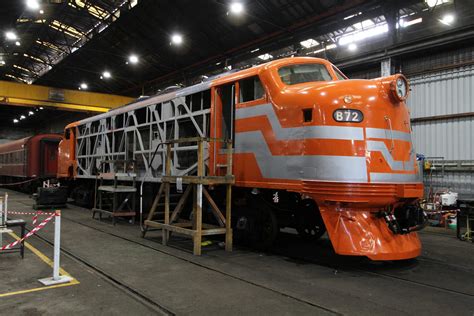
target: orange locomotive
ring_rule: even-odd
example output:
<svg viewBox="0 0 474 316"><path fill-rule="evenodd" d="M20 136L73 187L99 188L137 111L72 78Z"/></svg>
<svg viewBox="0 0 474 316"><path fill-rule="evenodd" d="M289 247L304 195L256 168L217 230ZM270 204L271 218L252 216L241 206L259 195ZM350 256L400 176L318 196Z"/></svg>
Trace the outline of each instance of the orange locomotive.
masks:
<svg viewBox="0 0 474 316"><path fill-rule="evenodd" d="M409 111L405 103L409 88L405 77L398 75L371 80L349 80L333 65L324 59L295 57L281 59L240 71L226 74L201 84L149 98L67 126L65 139L60 146L59 176L86 180L95 178L100 159L135 159L139 178L148 183L159 182L162 160L155 162L151 157L159 143L171 138L201 136L232 139L234 143L233 171L236 181L233 197L234 231L260 245L268 245L275 239L278 229L286 226L295 227L303 237L317 239L327 230L336 253L346 255L361 255L376 260L392 260L412 258L420 255L421 245L416 232L424 223L423 213L416 204L424 192L411 139ZM218 144L208 147L207 167L211 175L224 173L221 167L226 157ZM192 172L194 166L186 161L186 155L177 150L174 172Z"/></svg>

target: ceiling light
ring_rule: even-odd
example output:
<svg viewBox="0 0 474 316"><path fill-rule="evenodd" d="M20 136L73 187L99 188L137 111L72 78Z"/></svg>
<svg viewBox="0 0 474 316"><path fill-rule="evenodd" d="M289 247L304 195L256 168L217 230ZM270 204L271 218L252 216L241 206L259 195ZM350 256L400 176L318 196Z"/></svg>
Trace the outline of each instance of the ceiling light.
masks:
<svg viewBox="0 0 474 316"><path fill-rule="evenodd" d="M34 112L33 111L29 111L28 114L28 116L30 116L34 115Z"/></svg>
<svg viewBox="0 0 474 316"><path fill-rule="evenodd" d="M79 88L84 90L88 89L88 85L85 83L81 83Z"/></svg>
<svg viewBox="0 0 474 316"><path fill-rule="evenodd" d="M21 115L20 118L20 120L26 119L27 118L23 115Z"/></svg>
<svg viewBox="0 0 474 316"><path fill-rule="evenodd" d="M172 44L174 44L178 45L182 44L183 40L183 39L182 35L178 34L174 34L171 36L171 40Z"/></svg>
<svg viewBox="0 0 474 316"><path fill-rule="evenodd" d="M26 0L26 4L29 9L34 10L38 10L40 7L38 0Z"/></svg>
<svg viewBox="0 0 474 316"><path fill-rule="evenodd" d="M40 111L41 110L45 109L43 107L39 107Z"/></svg>
<svg viewBox="0 0 474 316"><path fill-rule="evenodd" d="M13 123L18 123L19 121L19 120L15 118L14 120L13 118Z"/></svg>
<svg viewBox="0 0 474 316"><path fill-rule="evenodd" d="M111 78L111 73L109 71L105 71L102 73L102 77L106 79Z"/></svg>
<svg viewBox="0 0 474 316"><path fill-rule="evenodd" d="M17 46L21 46L21 43L18 41L16 41L15 44Z"/></svg>
<svg viewBox="0 0 474 316"><path fill-rule="evenodd" d="M258 58L265 61L266 60L273 58L274 57L270 54L266 53L267 54L259 55Z"/></svg>
<svg viewBox="0 0 474 316"><path fill-rule="evenodd" d="M2 66L6 64L7 63L3 60L0 60L0 66Z"/></svg>
<svg viewBox="0 0 474 316"><path fill-rule="evenodd" d="M17 39L17 35L12 31L7 31L5 34L6 39L9 40L13 41Z"/></svg>
<svg viewBox="0 0 474 316"><path fill-rule="evenodd" d="M425 3L431 8L435 7L438 3L438 0L425 0Z"/></svg>
<svg viewBox="0 0 474 316"><path fill-rule="evenodd" d="M136 55L130 55L129 58L129 62L132 64L137 64L139 60L138 56Z"/></svg>
<svg viewBox="0 0 474 316"><path fill-rule="evenodd" d="M357 45L353 43L349 44L348 48L350 51L354 51L357 50Z"/></svg>
<svg viewBox="0 0 474 316"><path fill-rule="evenodd" d="M301 41L300 43L301 45L306 48L309 48L319 45L319 42L313 39L308 39L304 41Z"/></svg>
<svg viewBox="0 0 474 316"><path fill-rule="evenodd" d="M44 10L40 10L39 12L40 14L44 14Z"/></svg>
<svg viewBox="0 0 474 316"><path fill-rule="evenodd" d="M443 16L442 20L440 20L440 22L446 25L451 25L454 21L455 19L453 14L447 14Z"/></svg>
<svg viewBox="0 0 474 316"><path fill-rule="evenodd" d="M344 36L343 36L338 40L339 45L345 45L363 40L367 38L374 37L388 32L388 25L387 23L383 23L374 27L361 31Z"/></svg>
<svg viewBox="0 0 474 316"><path fill-rule="evenodd" d="M234 2L230 4L230 12L234 14L241 14L243 12L244 8L243 4L240 2Z"/></svg>

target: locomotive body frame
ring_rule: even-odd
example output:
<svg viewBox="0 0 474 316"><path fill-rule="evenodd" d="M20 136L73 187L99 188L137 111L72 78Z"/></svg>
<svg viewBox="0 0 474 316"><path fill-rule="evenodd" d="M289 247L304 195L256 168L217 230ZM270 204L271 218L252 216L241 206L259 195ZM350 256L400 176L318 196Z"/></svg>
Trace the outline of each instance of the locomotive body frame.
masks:
<svg viewBox="0 0 474 316"><path fill-rule="evenodd" d="M415 232L406 229L403 234L395 232L382 214L402 214L424 194L411 140L409 113L403 98L394 97L393 82L403 77L399 75L371 80L347 80L334 65L323 59L294 57L278 60L217 78L197 85L166 94L156 96L66 126L66 139L60 145L59 176L77 179L95 179L100 164L111 170L116 159L136 161L138 180L150 183L159 182L164 170L164 148L156 148L167 140L194 136L232 139L234 143L233 171L236 181L237 197L247 200L243 205L257 205L250 201L257 195L273 197L261 199L275 210L281 210L278 194L288 200L286 208L292 216L279 215L279 219L297 216L301 205L310 205L304 201L313 200L316 204L314 212L320 212L332 243L337 253L349 255L363 255L375 260L390 260L416 257L421 252L421 245ZM184 145L173 150L174 159L173 174L183 176L194 172L196 166L189 155L195 148ZM226 171L219 168L227 158L217 143L206 149L207 171L209 175L221 175ZM364 115L361 121L336 121L336 112L347 110ZM308 72L296 73L296 67L319 68L320 81L304 81ZM280 226L286 226L292 220L280 221Z"/></svg>

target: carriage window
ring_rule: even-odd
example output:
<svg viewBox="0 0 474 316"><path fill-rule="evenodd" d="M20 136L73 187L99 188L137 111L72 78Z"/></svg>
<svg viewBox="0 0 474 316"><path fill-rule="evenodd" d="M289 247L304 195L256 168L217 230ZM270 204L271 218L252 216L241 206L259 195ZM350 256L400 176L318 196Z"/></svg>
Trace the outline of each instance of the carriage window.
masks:
<svg viewBox="0 0 474 316"><path fill-rule="evenodd" d="M321 64L301 64L297 65L286 66L279 69L278 72L283 83L291 85L308 82L329 81L333 80L328 71L325 65Z"/></svg>
<svg viewBox="0 0 474 316"><path fill-rule="evenodd" d="M259 99L263 97L264 95L264 90L261 82L258 76L254 76L254 77L249 78L239 81L240 93L240 102L247 102Z"/></svg>

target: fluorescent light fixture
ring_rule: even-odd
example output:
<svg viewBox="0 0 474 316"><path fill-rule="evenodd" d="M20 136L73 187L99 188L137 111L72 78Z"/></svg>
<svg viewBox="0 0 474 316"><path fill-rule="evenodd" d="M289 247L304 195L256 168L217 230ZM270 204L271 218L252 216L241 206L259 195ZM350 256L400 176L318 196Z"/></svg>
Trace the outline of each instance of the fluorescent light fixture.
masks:
<svg viewBox="0 0 474 316"><path fill-rule="evenodd" d="M28 9L34 10L38 10L40 7L38 0L26 0L26 4Z"/></svg>
<svg viewBox="0 0 474 316"><path fill-rule="evenodd" d="M109 71L105 71L102 73L102 77L106 79L112 78L111 77L111 73Z"/></svg>
<svg viewBox="0 0 474 316"><path fill-rule="evenodd" d="M310 38L311 39L304 40L306 41L301 41L300 43L303 47L308 48L309 48L319 45L319 42L315 40Z"/></svg>
<svg viewBox="0 0 474 316"><path fill-rule="evenodd" d="M20 118L20 120L23 120L27 118L23 115L21 115Z"/></svg>
<svg viewBox="0 0 474 316"><path fill-rule="evenodd" d="M259 55L258 58L265 61L270 59L274 57L270 54L266 53L267 54Z"/></svg>
<svg viewBox="0 0 474 316"><path fill-rule="evenodd" d="M34 112L33 111L29 111L28 114L28 116L30 116L34 115Z"/></svg>
<svg viewBox="0 0 474 316"><path fill-rule="evenodd" d="M402 27L406 27L416 24L420 23L424 20L421 17L410 21L404 21L402 26Z"/></svg>
<svg viewBox="0 0 474 316"><path fill-rule="evenodd" d="M17 35L12 31L7 31L5 34L6 39L12 41L17 40Z"/></svg>
<svg viewBox="0 0 474 316"><path fill-rule="evenodd" d="M338 40L339 45L345 45L363 40L367 38L374 37L388 32L388 27L387 23L384 23L377 26L361 31L344 36L343 36Z"/></svg>
<svg viewBox="0 0 474 316"><path fill-rule="evenodd" d="M88 85L87 84L83 82L83 83L80 84L80 89L85 90L89 89L88 88Z"/></svg>
<svg viewBox="0 0 474 316"><path fill-rule="evenodd" d="M261 49L257 48L256 49L249 51L252 53L254 53L260 50Z"/></svg>
<svg viewBox="0 0 474 316"><path fill-rule="evenodd" d="M439 21L442 23L449 26L450 25L454 22L455 18L453 14L448 14L444 15L442 19Z"/></svg>
<svg viewBox="0 0 474 316"><path fill-rule="evenodd" d="M18 123L19 121L19 120L15 118L14 120L13 118L13 123Z"/></svg>
<svg viewBox="0 0 474 316"><path fill-rule="evenodd" d="M324 48L319 49L308 53L305 55L311 55L316 54L329 50L333 49L337 47L337 45L333 43L328 45Z"/></svg>
<svg viewBox="0 0 474 316"><path fill-rule="evenodd" d="M372 20L368 19L361 22L354 24L353 27L357 29L366 29L371 27L375 25L375 24Z"/></svg>
<svg viewBox="0 0 474 316"><path fill-rule="evenodd" d="M17 46L21 46L21 43L18 41L16 41L15 44Z"/></svg>
<svg viewBox="0 0 474 316"><path fill-rule="evenodd" d="M351 51L356 51L357 49L357 45L355 43L351 43L350 45L349 43L348 49Z"/></svg>
<svg viewBox="0 0 474 316"><path fill-rule="evenodd" d="M128 59L131 64L137 64L139 61L139 59L137 55L132 54L132 55L129 56L129 59Z"/></svg>
<svg viewBox="0 0 474 316"><path fill-rule="evenodd" d="M232 2L230 5L230 12L234 14L239 14L243 13L244 9L244 7L242 3L240 2Z"/></svg>
<svg viewBox="0 0 474 316"><path fill-rule="evenodd" d="M183 38L181 34L174 34L171 36L171 40L172 44L179 45L183 43Z"/></svg>

